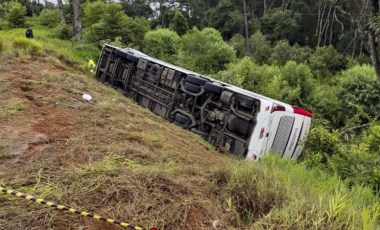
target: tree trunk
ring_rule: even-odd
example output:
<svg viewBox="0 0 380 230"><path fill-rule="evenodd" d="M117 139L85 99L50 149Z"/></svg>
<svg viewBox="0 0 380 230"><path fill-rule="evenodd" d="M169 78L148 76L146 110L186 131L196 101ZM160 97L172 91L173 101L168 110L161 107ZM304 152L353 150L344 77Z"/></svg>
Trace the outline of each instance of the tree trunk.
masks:
<svg viewBox="0 0 380 230"><path fill-rule="evenodd" d="M380 86L380 63L377 50L378 46L378 44L376 40L375 39L375 33L373 29L371 28L370 27L368 34L368 42L370 50L372 63L375 69L375 70L377 77L379 88ZM372 0L372 10L373 16L377 16L379 12L379 1L377 0Z"/></svg>
<svg viewBox="0 0 380 230"><path fill-rule="evenodd" d="M244 19L245 29L245 37L246 49L246 53L249 57L250 56L252 52L251 51L249 39L248 22L247 18L246 5L246 0L243 0Z"/></svg>
<svg viewBox="0 0 380 230"><path fill-rule="evenodd" d="M81 41L82 34L81 17L80 0L73 0L73 30L75 39L79 41L80 39Z"/></svg>
<svg viewBox="0 0 380 230"><path fill-rule="evenodd" d="M66 24L65 14L64 10L64 6L62 2L62 0L57 0L58 5L60 10L61 22L62 24Z"/></svg>

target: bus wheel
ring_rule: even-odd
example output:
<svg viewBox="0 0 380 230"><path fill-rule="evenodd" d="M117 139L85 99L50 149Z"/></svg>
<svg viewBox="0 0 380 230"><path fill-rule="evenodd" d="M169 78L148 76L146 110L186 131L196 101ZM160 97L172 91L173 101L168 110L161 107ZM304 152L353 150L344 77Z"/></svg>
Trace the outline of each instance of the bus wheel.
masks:
<svg viewBox="0 0 380 230"><path fill-rule="evenodd" d="M186 81L196 85L204 85L208 80L197 76L192 74L188 74L186 78Z"/></svg>
<svg viewBox="0 0 380 230"><path fill-rule="evenodd" d="M175 122L183 126L188 124L190 123L190 119L187 117L179 113L178 112L175 116Z"/></svg>
<svg viewBox="0 0 380 230"><path fill-rule="evenodd" d="M184 87L185 89L194 93L199 93L201 91L201 87L198 85L193 84L189 82L185 82Z"/></svg>
<svg viewBox="0 0 380 230"><path fill-rule="evenodd" d="M218 94L222 93L223 89L223 86L217 83L206 82L204 88L209 91L214 93Z"/></svg>
<svg viewBox="0 0 380 230"><path fill-rule="evenodd" d="M249 123L242 119L232 116L228 121L228 130L233 131L231 132L238 133L243 135L247 135L247 134L249 130Z"/></svg>

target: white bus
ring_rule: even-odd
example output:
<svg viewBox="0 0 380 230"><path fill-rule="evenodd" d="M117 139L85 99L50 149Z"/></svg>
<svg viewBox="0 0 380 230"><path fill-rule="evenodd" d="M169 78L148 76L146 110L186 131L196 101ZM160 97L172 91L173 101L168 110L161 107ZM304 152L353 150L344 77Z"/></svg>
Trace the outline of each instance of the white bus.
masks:
<svg viewBox="0 0 380 230"><path fill-rule="evenodd" d="M97 66L96 78L121 90L140 105L150 110L154 113L182 127L200 135L216 147L227 150L232 153L255 161L268 152L280 154L284 158L291 158L296 160L301 154L311 124L312 114L305 110L240 88L196 73L151 57L136 50L128 48L122 48L106 45L103 50Z"/></svg>

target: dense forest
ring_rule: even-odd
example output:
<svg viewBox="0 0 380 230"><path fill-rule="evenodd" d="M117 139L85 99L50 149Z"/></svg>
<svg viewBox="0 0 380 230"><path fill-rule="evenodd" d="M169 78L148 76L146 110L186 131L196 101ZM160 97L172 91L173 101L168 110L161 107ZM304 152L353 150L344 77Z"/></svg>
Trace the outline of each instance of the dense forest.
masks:
<svg viewBox="0 0 380 230"><path fill-rule="evenodd" d="M92 53L92 58L97 59L102 45L107 43L123 47L132 47L160 59L276 99L308 109L314 114L313 127L310 133L301 162L309 167L337 175L350 187L356 185L367 185L378 191L380 183L380 77L379 59L377 52L377 37L380 30L379 2L366 0L210 0L204 1L194 0L162 1L140 0L123 0L119 2L83 0L58 1L57 5L41 0L3 0L0 6L0 29L5 30L30 26L41 26L55 29L55 38L81 44L90 44L98 49L99 53ZM0 37L0 52L2 46Z"/></svg>

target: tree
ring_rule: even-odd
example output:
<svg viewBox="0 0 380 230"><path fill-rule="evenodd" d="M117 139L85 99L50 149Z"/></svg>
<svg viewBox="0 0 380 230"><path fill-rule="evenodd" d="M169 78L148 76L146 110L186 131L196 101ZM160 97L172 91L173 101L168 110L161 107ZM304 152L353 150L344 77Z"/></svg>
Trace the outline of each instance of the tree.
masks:
<svg viewBox="0 0 380 230"><path fill-rule="evenodd" d="M191 30L182 37L182 49L179 54L179 62L178 64L185 67L198 72L206 74L212 74L225 69L227 64L235 60L236 56L234 49L226 43L224 42L220 32L212 28L205 28L200 31L196 28L194 28Z"/></svg>
<svg viewBox="0 0 380 230"><path fill-rule="evenodd" d="M177 34L181 36L187 32L189 28L187 22L186 18L185 18L182 13L178 8L175 12L174 16L170 22L169 27L172 30L177 32Z"/></svg>
<svg viewBox="0 0 380 230"><path fill-rule="evenodd" d="M61 22L62 24L66 24L65 12L64 7L62 0L57 0L58 5L60 10L60 14Z"/></svg>
<svg viewBox="0 0 380 230"><path fill-rule="evenodd" d="M380 86L380 61L378 55L378 43L375 38L375 32L373 28L370 28L368 32L368 40L371 56L372 63L374 67L376 74L378 82L379 88ZM378 17L380 8L379 7L379 1L377 0L372 0L372 13L374 17Z"/></svg>
<svg viewBox="0 0 380 230"><path fill-rule="evenodd" d="M261 29L262 31L272 42L278 40L283 39L291 41L294 41L294 32L297 30L298 26L294 15L292 15L292 12L288 10L283 11L282 9L278 8L269 11L260 19Z"/></svg>
<svg viewBox="0 0 380 230"><path fill-rule="evenodd" d="M147 54L159 59L172 63L174 63L177 58L180 46L181 40L177 33L168 29L159 29L150 31L145 34L143 42L143 51Z"/></svg>
<svg viewBox="0 0 380 230"><path fill-rule="evenodd" d="M259 31L257 31L257 32L250 36L250 43L252 50L252 56L257 63L262 64L267 63L268 59L271 55L272 49L269 43L264 35Z"/></svg>
<svg viewBox="0 0 380 230"><path fill-rule="evenodd" d="M82 31L81 14L81 4L80 0L73 0L73 31L75 39L79 41L82 37Z"/></svg>
<svg viewBox="0 0 380 230"><path fill-rule="evenodd" d="M23 27L25 23L26 7L17 2L14 2L8 12L7 12L5 17L8 22L10 27L12 28Z"/></svg>
<svg viewBox="0 0 380 230"><path fill-rule="evenodd" d="M204 22L204 24L209 27L212 27L220 31L224 39L230 39L234 34L241 33L242 35L244 28L244 18L242 13L238 10L236 5L235 5L229 0L221 0L218 4L216 8L212 8L208 10Z"/></svg>

